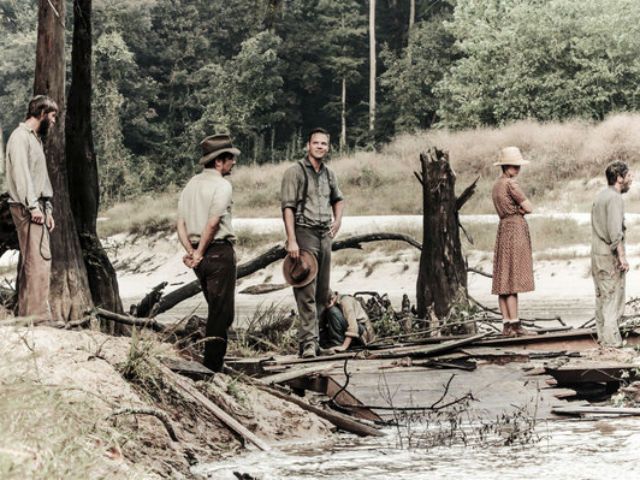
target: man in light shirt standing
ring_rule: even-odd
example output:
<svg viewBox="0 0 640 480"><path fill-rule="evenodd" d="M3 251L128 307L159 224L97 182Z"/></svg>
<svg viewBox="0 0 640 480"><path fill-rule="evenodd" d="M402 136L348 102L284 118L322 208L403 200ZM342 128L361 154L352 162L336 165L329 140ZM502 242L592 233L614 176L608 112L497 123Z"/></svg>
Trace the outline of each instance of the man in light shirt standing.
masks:
<svg viewBox="0 0 640 480"><path fill-rule="evenodd" d="M625 279L629 266L626 256L625 243L624 205L622 195L630 189L633 177L627 164L621 161L610 163L605 171L608 187L600 191L596 197L592 209L591 217L592 225L592 274L595 286L596 298L596 310L595 315L598 340L602 346L619 347L623 345L619 329L619 323L624 313L625 303Z"/></svg>
<svg viewBox="0 0 640 480"><path fill-rule="evenodd" d="M236 258L234 248L236 238L232 228L232 186L224 177L230 174L236 162L236 157L241 152L233 146L229 135L213 135L201 141L202 155L198 163L204 167L203 171L190 179L181 194L178 207L177 231L179 239L186 252L183 258L184 263L195 271L208 304L208 314L204 355L204 365L215 372L221 371L227 347L227 330L234 320L236 271Z"/></svg>
<svg viewBox="0 0 640 480"><path fill-rule="evenodd" d="M18 315L46 319L50 318L49 299L51 260L49 236L55 225L52 214L52 186L49 178L43 145L48 129L56 123L58 107L55 101L45 95L38 95L29 102L26 120L15 129L8 140L5 163L7 188L10 198L10 211L17 231L21 256L20 266L18 272Z"/></svg>

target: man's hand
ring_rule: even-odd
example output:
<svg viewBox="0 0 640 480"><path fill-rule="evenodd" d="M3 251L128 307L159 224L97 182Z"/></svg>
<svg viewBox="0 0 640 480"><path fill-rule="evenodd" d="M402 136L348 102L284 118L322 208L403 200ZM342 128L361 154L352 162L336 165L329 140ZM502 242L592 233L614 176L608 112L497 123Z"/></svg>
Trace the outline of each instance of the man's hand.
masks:
<svg viewBox="0 0 640 480"><path fill-rule="evenodd" d="M286 250L289 256L294 260L298 259L300 252L300 250L298 244L296 240L288 240L286 243Z"/></svg>
<svg viewBox="0 0 640 480"><path fill-rule="evenodd" d="M629 264L626 258L626 256L620 256L618 260L619 260L619 264L618 267L622 272L626 272L630 269Z"/></svg>
<svg viewBox="0 0 640 480"><path fill-rule="evenodd" d="M341 221L339 220L334 220L331 225L329 233L331 238L335 238L336 237L341 226Z"/></svg>
<svg viewBox="0 0 640 480"><path fill-rule="evenodd" d="M334 351L337 353L346 352L348 348L349 347L343 346L345 345L341 345L339 346L333 347Z"/></svg>
<svg viewBox="0 0 640 480"><path fill-rule="evenodd" d="M200 256L197 252L193 251L195 252L185 254L183 257L183 263L188 267L193 269L197 267L202 260L203 258L201 254Z"/></svg>
<svg viewBox="0 0 640 480"><path fill-rule="evenodd" d="M55 227L55 223L53 217L50 215L46 217L46 227L48 228L49 232L52 232L53 231Z"/></svg>
<svg viewBox="0 0 640 480"><path fill-rule="evenodd" d="M38 208L34 208L36 209L30 210L31 221L34 223L41 225L44 223L44 215Z"/></svg>

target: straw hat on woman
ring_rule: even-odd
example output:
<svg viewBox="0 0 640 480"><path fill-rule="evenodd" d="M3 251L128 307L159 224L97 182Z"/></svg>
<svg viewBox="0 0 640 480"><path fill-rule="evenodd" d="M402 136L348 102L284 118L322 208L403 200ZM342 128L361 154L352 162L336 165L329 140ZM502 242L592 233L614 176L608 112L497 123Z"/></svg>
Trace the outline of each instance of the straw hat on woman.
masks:
<svg viewBox="0 0 640 480"><path fill-rule="evenodd" d="M502 173L495 182L492 191L492 199L497 213L500 218L494 251L492 293L499 296L499 306L503 319L503 336L520 336L528 334L521 324L518 314L518 293L534 291L531 239L527 223L524 216L532 212L532 205L523 193L516 180L522 166L528 164L517 147L511 146L502 149L498 161L493 164L501 167Z"/></svg>

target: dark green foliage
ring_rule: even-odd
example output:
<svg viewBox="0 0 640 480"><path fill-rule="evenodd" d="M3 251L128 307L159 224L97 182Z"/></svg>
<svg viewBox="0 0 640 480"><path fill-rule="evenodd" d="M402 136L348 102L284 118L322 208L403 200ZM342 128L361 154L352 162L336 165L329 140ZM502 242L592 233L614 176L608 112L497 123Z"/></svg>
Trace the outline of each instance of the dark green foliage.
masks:
<svg viewBox="0 0 640 480"><path fill-rule="evenodd" d="M379 54L376 132L368 132L368 2L352 0L94 0L94 129L103 201L114 202L139 193L165 189L172 184L181 185L196 169L200 139L215 132L230 132L243 153L240 162L259 163L299 158L303 152L306 131L320 125L331 131L333 146L338 147L344 122L344 149L371 148L399 133L437 126L460 127L502 124L520 118L555 120L573 117L601 119L611 112L638 109L640 101L640 3L635 0L416 0L416 22L409 33L409 1L377 0L376 33ZM0 0L0 127L6 137L23 116L33 83L37 2L33 0Z"/></svg>

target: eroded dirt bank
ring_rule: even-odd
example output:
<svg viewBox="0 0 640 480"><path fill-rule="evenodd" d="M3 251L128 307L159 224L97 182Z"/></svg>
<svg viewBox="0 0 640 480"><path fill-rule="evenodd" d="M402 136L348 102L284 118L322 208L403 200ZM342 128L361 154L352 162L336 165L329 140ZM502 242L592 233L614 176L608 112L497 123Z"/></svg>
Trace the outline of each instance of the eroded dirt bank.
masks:
<svg viewBox="0 0 640 480"><path fill-rule="evenodd" d="M45 327L28 328L0 327L0 431L0 477L4 479L99 478L199 478L189 468L195 464L215 461L238 452L244 448L239 438L197 402L173 387L171 378L157 369L158 358L176 356L171 347L149 338L118 338L91 331L74 332ZM210 381L197 383L198 390L267 443L280 445L284 442L331 442L330 425L294 405L269 395L229 376L220 374Z"/></svg>

